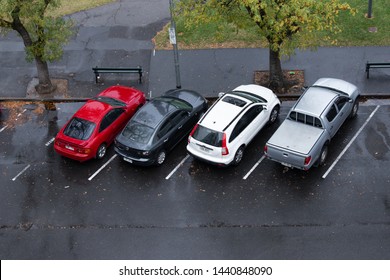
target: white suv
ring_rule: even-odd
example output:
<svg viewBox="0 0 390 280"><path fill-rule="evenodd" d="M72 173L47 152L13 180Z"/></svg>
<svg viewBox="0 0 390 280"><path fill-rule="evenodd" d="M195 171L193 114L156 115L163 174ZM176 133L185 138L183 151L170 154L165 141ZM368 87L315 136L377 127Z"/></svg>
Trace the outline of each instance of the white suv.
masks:
<svg viewBox="0 0 390 280"><path fill-rule="evenodd" d="M274 123L278 118L280 107L280 102L276 95L270 89L256 85L242 85L227 93L222 93L219 98L209 109L199 121L192 130L188 139L187 151L191 155L196 158L210 163L224 166L231 165L238 165L242 160L245 148L249 143L267 123Z"/></svg>

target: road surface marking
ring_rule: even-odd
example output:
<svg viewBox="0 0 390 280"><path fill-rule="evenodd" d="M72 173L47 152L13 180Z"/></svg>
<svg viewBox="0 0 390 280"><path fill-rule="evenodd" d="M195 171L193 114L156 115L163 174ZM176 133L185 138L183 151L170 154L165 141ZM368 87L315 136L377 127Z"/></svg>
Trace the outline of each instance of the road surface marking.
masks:
<svg viewBox="0 0 390 280"><path fill-rule="evenodd" d="M21 175L29 168L30 168L31 165L30 164L28 165L20 172L11 180L14 181Z"/></svg>
<svg viewBox="0 0 390 280"><path fill-rule="evenodd" d="M4 126L4 127L0 129L0 132L2 132L9 126L8 125Z"/></svg>
<svg viewBox="0 0 390 280"><path fill-rule="evenodd" d="M48 146L54 142L55 138L54 137L48 141L45 145L46 146Z"/></svg>
<svg viewBox="0 0 390 280"><path fill-rule="evenodd" d="M26 109L25 108L22 112L17 115L17 117L19 117L28 110Z"/></svg>
<svg viewBox="0 0 390 280"><path fill-rule="evenodd" d="M263 155L250 170L243 178L245 181L250 175L257 167L265 158L265 155Z"/></svg>
<svg viewBox="0 0 390 280"><path fill-rule="evenodd" d="M188 153L187 155L169 174L165 179L167 180L180 168L189 157Z"/></svg>
<svg viewBox="0 0 390 280"><path fill-rule="evenodd" d="M357 137L368 123L379 108L380 106L379 104L370 115L363 125L362 126L350 141L347 145L342 151L333 163L324 174L321 179L325 179L330 172L348 149L350 147Z"/></svg>
<svg viewBox="0 0 390 280"><path fill-rule="evenodd" d="M89 182L90 181L97 175L112 161L117 157L117 154L114 154L107 162L96 171L93 175L88 178Z"/></svg>

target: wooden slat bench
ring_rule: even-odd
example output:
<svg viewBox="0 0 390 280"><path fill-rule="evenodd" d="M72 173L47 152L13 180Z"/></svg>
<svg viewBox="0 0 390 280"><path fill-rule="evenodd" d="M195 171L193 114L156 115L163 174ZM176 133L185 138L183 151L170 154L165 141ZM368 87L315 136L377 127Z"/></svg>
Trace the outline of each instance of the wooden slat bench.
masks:
<svg viewBox="0 0 390 280"><path fill-rule="evenodd" d="M367 62L366 65L366 69L367 79L369 79L369 72L370 68L390 68L390 62L384 63L373 63Z"/></svg>
<svg viewBox="0 0 390 280"><path fill-rule="evenodd" d="M100 74L103 73L134 73L139 75L139 83L142 83L142 75L143 71L141 66L134 67L128 68L122 68L102 67L97 67L97 66L93 68L92 69L95 75L95 82L98 83L100 79Z"/></svg>

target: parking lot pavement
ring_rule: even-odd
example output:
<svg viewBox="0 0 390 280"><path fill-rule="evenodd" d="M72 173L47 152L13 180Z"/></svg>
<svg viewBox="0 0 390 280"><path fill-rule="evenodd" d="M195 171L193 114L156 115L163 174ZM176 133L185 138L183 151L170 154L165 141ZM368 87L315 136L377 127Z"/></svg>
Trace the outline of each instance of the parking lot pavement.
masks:
<svg viewBox="0 0 390 280"><path fill-rule="evenodd" d="M92 160L83 164L62 158L54 152L52 138L79 107L80 103L55 103L57 111L49 111L41 104L15 104L2 112L0 126L0 140L2 147L0 158L1 185L0 194L4 202L0 206L0 229L2 237L0 244L1 259L177 259L185 258L250 259L388 259L390 214L390 174L386 171L390 169L389 104L371 102L361 106L357 118L348 121L332 141L326 165L306 172L286 167L262 158L264 145L286 115L292 103L283 102L279 122L263 129L246 150L243 162L237 167L220 168L199 162L186 155L186 141L182 141L168 157L164 166L144 168L132 166L117 157L111 146L104 160ZM325 178L323 176L336 161Z"/></svg>

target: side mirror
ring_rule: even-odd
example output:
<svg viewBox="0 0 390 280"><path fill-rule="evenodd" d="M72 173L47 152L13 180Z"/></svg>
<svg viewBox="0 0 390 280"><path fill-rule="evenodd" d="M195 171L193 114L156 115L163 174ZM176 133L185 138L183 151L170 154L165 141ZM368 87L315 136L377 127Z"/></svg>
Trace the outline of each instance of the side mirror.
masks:
<svg viewBox="0 0 390 280"><path fill-rule="evenodd" d="M222 97L225 93L224 92L220 92L219 94L218 92L218 96L219 98Z"/></svg>

